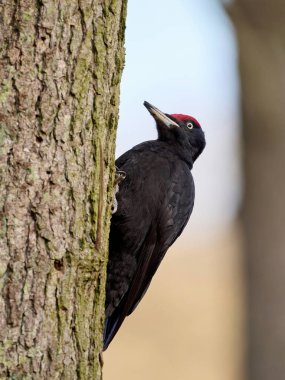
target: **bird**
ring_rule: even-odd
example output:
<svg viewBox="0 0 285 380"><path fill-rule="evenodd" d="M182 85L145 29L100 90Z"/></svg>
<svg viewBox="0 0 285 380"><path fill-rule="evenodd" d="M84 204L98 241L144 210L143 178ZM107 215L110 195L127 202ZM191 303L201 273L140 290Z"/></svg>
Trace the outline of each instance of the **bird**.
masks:
<svg viewBox="0 0 285 380"><path fill-rule="evenodd" d="M194 181L191 172L193 164L205 148L206 143L204 133L198 121L192 116L181 114L167 114L145 101L144 105L155 120L158 134L157 140L147 141L137 145L125 153L116 160L116 167L121 180L116 196L116 209L111 218L107 272L105 311L105 319L103 351L108 347L124 321L135 309L147 290L156 271L168 249L172 245L182 232L188 221L193 210L195 194Z"/></svg>

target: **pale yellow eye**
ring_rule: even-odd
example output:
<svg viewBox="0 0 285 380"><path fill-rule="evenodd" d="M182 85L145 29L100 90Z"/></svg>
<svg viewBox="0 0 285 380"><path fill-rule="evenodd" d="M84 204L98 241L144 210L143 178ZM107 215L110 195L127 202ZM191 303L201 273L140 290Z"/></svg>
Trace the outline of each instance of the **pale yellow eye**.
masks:
<svg viewBox="0 0 285 380"><path fill-rule="evenodd" d="M193 123L189 122L190 123L187 123L186 127L187 125L187 128L191 129L195 128L194 127Z"/></svg>

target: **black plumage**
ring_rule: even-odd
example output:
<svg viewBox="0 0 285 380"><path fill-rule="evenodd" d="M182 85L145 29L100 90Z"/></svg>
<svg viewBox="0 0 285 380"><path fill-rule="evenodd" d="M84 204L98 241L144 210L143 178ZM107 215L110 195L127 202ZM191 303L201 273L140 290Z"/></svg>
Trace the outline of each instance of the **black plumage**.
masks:
<svg viewBox="0 0 285 380"><path fill-rule="evenodd" d="M190 116L177 114L173 115L164 114L146 101L144 104L156 120L158 135L158 140L145 142L136 146L117 159L116 164L119 170L125 172L126 176L120 185L117 196L118 208L112 219L111 224L106 294L106 316L104 338L104 349L106 349L127 316L132 313L146 291L157 269L167 250L182 232L191 214L194 203L195 191L193 178L191 172L193 163L203 150L205 146L204 134L197 120Z"/></svg>

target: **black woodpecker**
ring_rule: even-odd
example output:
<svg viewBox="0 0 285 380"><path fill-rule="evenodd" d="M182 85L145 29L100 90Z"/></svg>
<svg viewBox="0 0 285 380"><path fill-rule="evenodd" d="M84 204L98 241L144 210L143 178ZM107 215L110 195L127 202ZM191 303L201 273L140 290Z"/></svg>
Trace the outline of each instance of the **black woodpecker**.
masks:
<svg viewBox="0 0 285 380"><path fill-rule="evenodd" d="M104 350L108 347L126 317L132 313L146 292L157 269L168 249L182 232L188 221L194 205L195 189L191 171L194 162L202 152L206 144L203 130L197 120L191 116L179 114L165 114L148 102L144 102L145 106L156 121L158 136L157 140L144 142L132 148L116 160L116 165L120 174L125 173L125 179L120 183L118 192L116 196L117 209L112 218L111 223L106 293L106 315L104 337Z"/></svg>

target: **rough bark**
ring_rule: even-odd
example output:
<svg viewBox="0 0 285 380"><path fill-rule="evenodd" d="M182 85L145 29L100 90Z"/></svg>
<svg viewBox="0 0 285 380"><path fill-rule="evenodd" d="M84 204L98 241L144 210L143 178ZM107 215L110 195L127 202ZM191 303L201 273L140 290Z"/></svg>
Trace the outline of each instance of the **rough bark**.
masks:
<svg viewBox="0 0 285 380"><path fill-rule="evenodd" d="M285 51L284 47L285 35L285 2L281 0L236 0L231 12L236 26L240 55L240 65L242 93L245 189L244 194L243 217L247 268L248 301L249 371L248 378L252 380L275 380L284 378L285 368L285 299L284 295L285 281L285 204L284 200L285 188L284 164L285 160L285 109L284 105L285 83L284 69L285 65Z"/></svg>
<svg viewBox="0 0 285 380"><path fill-rule="evenodd" d="M114 170L114 151L119 99L119 86L124 60L124 35L126 11L126 0L2 0L0 7L0 224L0 378L21 379L101 379L99 355L102 346L107 248Z"/></svg>

